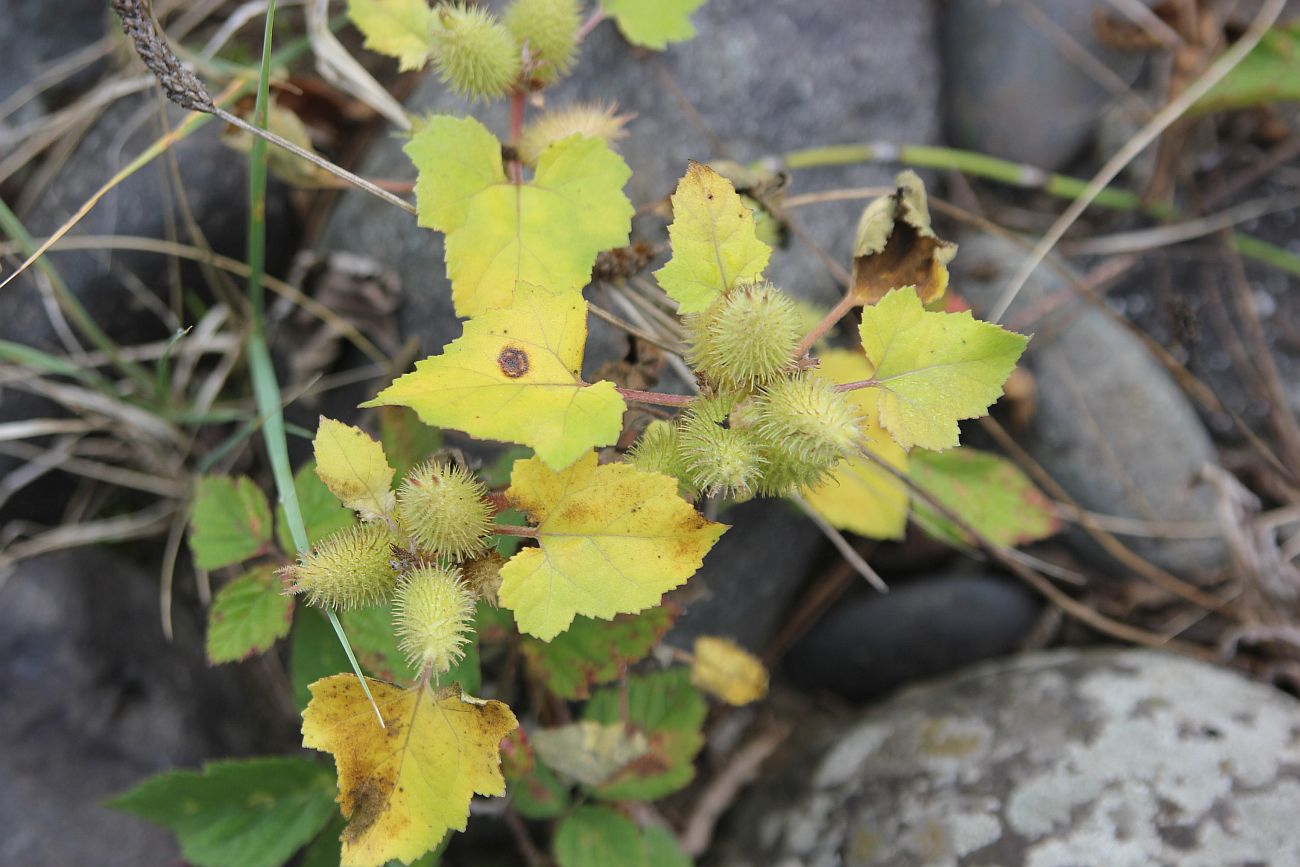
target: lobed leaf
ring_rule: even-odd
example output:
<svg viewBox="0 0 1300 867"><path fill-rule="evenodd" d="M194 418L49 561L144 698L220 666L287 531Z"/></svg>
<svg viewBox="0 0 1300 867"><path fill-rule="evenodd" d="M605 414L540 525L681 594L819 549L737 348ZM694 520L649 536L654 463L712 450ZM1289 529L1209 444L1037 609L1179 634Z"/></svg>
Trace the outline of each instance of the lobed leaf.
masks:
<svg viewBox="0 0 1300 867"><path fill-rule="evenodd" d="M628 41L641 46L658 50L664 50L669 43L689 40L696 35L696 30L690 19L691 14L704 4L706 0L614 0L605 0L603 7L606 13L615 20L620 31Z"/></svg>
<svg viewBox="0 0 1300 867"><path fill-rule="evenodd" d="M918 486L995 544L1017 546L1049 537L1060 530L1061 522L1048 498L1011 462L997 455L965 447L939 453L921 451L915 452L909 474ZM913 506L916 521L927 533L950 544L973 545L974 540L918 497Z"/></svg>
<svg viewBox="0 0 1300 867"><path fill-rule="evenodd" d="M909 494L905 484L864 456L854 455L840 461L833 470L829 479L816 487L803 489L802 494L809 505L836 528L875 539L898 539L903 537L906 528ZM861 416L862 442L874 453L896 469L906 472L909 456L880 425L877 393L872 389L858 389L847 394ZM821 353L818 374L836 382L851 382L869 379L871 368L863 354L844 350L828 350Z"/></svg>
<svg viewBox="0 0 1300 867"><path fill-rule="evenodd" d="M680 313L692 313L702 311L739 282L755 280L761 276L769 260L771 248L756 237L753 211L744 204L731 183L708 166L692 161L672 197L673 221L668 230L672 248L672 259L654 275L667 294L678 302Z"/></svg>
<svg viewBox="0 0 1300 867"><path fill-rule="evenodd" d="M209 570L235 564L262 553L271 539L272 525L269 504L260 489L247 477L206 476L199 480L193 502L189 543L196 567Z"/></svg>
<svg viewBox="0 0 1300 867"><path fill-rule="evenodd" d="M516 462L507 498L538 524L539 547L520 550L501 570L500 604L513 611L520 631L548 641L570 626L576 614L608 620L620 613L633 613L659 603L663 594L687 581L699 568L705 555L727 527L706 520L678 495L676 481L659 473L642 472L624 463L597 466L596 454L590 452L558 474L537 458Z"/></svg>
<svg viewBox="0 0 1300 867"><path fill-rule="evenodd" d="M532 182L518 185L505 178L499 141L475 119L438 116L426 123L405 147L420 173L416 188L420 224L446 232L445 257L457 314L466 317L513 305L519 284L535 284L554 294L577 293L589 280L597 254L628 243L633 209L622 190L631 173L625 162L600 139L573 136L548 147L540 155Z"/></svg>
<svg viewBox="0 0 1300 867"><path fill-rule="evenodd" d="M938 451L958 445L958 420L981 417L1002 394L1002 387L1024 349L1029 338L1005 330L996 325L974 319L969 312L943 313L926 311L913 287L890 291L876 305L863 308L860 334L878 401L880 423L904 449L919 446Z"/></svg>
<svg viewBox="0 0 1300 867"><path fill-rule="evenodd" d="M342 834L342 867L378 867L391 859L411 862L437 845L449 829L464 830L472 795L501 795L506 790L499 759L499 742L518 725L505 703L468 698L456 686L436 692L423 685L406 690L375 680L367 681L387 727L380 729L360 684L354 676L340 673L311 684L312 700L303 714L303 746L333 753L338 771L339 806L349 822Z"/></svg>
<svg viewBox="0 0 1300 867"><path fill-rule="evenodd" d="M280 757L211 762L200 771L173 771L151 778L134 789L111 800L107 805L166 827L177 835L184 859L197 867L278 867L315 836L328 821L333 811L334 787L329 770L320 763L301 758Z"/></svg>
<svg viewBox="0 0 1300 867"><path fill-rule="evenodd" d="M577 616L568 629L548 642L529 636L524 637L521 647L531 673L550 691L565 699L583 699L589 697L591 685L613 681L629 665L645 657L671 627L677 612L671 605L661 605L633 615L623 614L609 621Z"/></svg>
<svg viewBox="0 0 1300 867"><path fill-rule="evenodd" d="M356 511L364 518L373 519L391 513L395 500L392 485L394 471L388 463L382 447L377 441L358 428L322 416L313 444L316 462L316 472L328 488L345 506Z"/></svg>
<svg viewBox="0 0 1300 867"><path fill-rule="evenodd" d="M425 65L433 48L432 35L437 24L436 14L425 0L348 0L348 16L365 37L364 47L398 59L400 71L419 69Z"/></svg>
<svg viewBox="0 0 1300 867"><path fill-rule="evenodd" d="M419 361L414 372L404 375L364 406L397 405L412 407L426 423L462 430L474 437L518 442L530 446L550 467L565 467L595 446L614 444L621 431L625 403L611 382L586 385L579 376L586 335L586 302L577 296L555 297L536 287L521 284L514 307L485 313L465 323L463 335L445 348L443 354Z"/></svg>
<svg viewBox="0 0 1300 867"><path fill-rule="evenodd" d="M224 585L216 595L209 613L206 647L209 664L215 664L239 661L266 651L279 639L288 634L292 622L294 605L292 597L285 595L273 567L262 567Z"/></svg>

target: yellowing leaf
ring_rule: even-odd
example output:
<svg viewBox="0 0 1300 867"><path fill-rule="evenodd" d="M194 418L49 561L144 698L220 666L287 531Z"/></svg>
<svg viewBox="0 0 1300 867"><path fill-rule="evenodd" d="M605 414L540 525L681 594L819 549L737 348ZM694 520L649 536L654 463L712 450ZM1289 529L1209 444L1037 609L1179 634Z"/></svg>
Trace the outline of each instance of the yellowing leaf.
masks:
<svg viewBox="0 0 1300 867"><path fill-rule="evenodd" d="M342 673L311 684L312 699L303 714L303 746L332 753L337 765L340 809L349 822L342 835L342 867L377 867L392 859L410 863L438 844L448 829L464 830L472 794L501 795L506 784L500 770L499 742L518 725L506 704L469 698L454 687L434 692L425 685L406 690L375 680L367 681L387 727L381 729L356 677Z"/></svg>
<svg viewBox="0 0 1300 867"><path fill-rule="evenodd" d="M904 484L865 456L855 455L844 459L834 469L829 479L817 487L801 491L805 500L820 515L839 529L853 532L868 538L887 539L902 538L906 528L909 494ZM879 423L878 395L874 389L858 389L847 394L862 418L861 427L864 443L871 452L896 469L906 473L908 464L907 451L896 443ZM862 354L844 350L827 350L821 354L818 374L838 383L861 381L869 378L871 368Z"/></svg>
<svg viewBox="0 0 1300 867"><path fill-rule="evenodd" d="M502 568L501 604L514 612L519 630L547 641L567 628L576 614L605 619L656 605L664 593L686 582L700 567L703 557L727 527L706 520L678 495L676 481L660 474L643 472L623 463L598 466L595 453L589 453L558 474L536 458L516 462L507 498L538 524L540 547L522 549Z"/></svg>
<svg viewBox="0 0 1300 867"><path fill-rule="evenodd" d="M969 312L943 313L926 311L913 287L888 292L878 304L863 309L860 333L874 387L878 391L880 422L901 446L941 450L957 445L959 437L958 420L981 417L1002 393L1002 387L1024 349L1029 338L973 318Z"/></svg>
<svg viewBox="0 0 1300 867"><path fill-rule="evenodd" d="M739 706L759 700L766 695L768 686L768 672L760 660L731 641L723 638L708 636L699 636L694 643L691 683L731 705Z"/></svg>
<svg viewBox="0 0 1300 867"><path fill-rule="evenodd" d="M589 720L585 720L568 725L536 731L532 737L532 744L539 759L562 776L587 786L598 786L629 764L649 751L649 745L645 735L637 731L631 731L621 722L607 724Z"/></svg>
<svg viewBox="0 0 1300 867"><path fill-rule="evenodd" d="M690 14L704 4L705 0L606 0L603 5L606 13L616 21L620 31L632 43L661 51L671 42L687 41L696 35L696 30L690 19Z"/></svg>
<svg viewBox="0 0 1300 867"><path fill-rule="evenodd" d="M333 494L347 507L355 510L364 517L374 518L391 512L395 499L391 487L394 472L387 462L382 446L360 429L321 416L314 443L317 474Z"/></svg>
<svg viewBox="0 0 1300 867"><path fill-rule="evenodd" d="M678 302L682 313L698 312L707 308L717 297L740 281L750 281L762 276L772 249L756 237L753 213L742 201L730 182L707 166L692 161L672 197L673 221L669 228L673 258L654 275L668 295Z"/></svg>
<svg viewBox="0 0 1300 867"><path fill-rule="evenodd" d="M365 36L365 48L399 59L401 72L421 68L426 62L432 49L432 34L436 25L435 14L426 0L348 0L348 16Z"/></svg>
<svg viewBox="0 0 1300 867"><path fill-rule="evenodd" d="M405 148L420 173L416 188L420 224L446 232L446 261L457 314L467 317L513 304L519 283L536 284L555 294L579 291L588 281L599 252L628 243L633 208L621 189L632 173L622 159L601 140L574 136L547 147L540 155L533 181L522 185L509 182L502 167L499 141L473 118L436 117L424 125Z"/></svg>
<svg viewBox="0 0 1300 867"><path fill-rule="evenodd" d="M897 176L895 193L876 199L868 205L860 218L855 242L851 290L859 304L873 304L891 290L907 286L914 286L923 303L927 304L943 295L950 280L946 266L958 252L956 244L939 238L931 226L926 192L922 181L912 170L905 170Z"/></svg>
<svg viewBox="0 0 1300 867"><path fill-rule="evenodd" d="M586 336L586 302L579 296L554 297L535 287L521 284L514 308L487 312L466 322L463 335L446 347L443 354L418 362L414 372L404 375L365 406L398 405L412 407L427 424L460 429L475 437L515 442L532 447L547 464L563 468L593 447L615 443L621 431L625 403L611 382L587 386L579 375Z"/></svg>

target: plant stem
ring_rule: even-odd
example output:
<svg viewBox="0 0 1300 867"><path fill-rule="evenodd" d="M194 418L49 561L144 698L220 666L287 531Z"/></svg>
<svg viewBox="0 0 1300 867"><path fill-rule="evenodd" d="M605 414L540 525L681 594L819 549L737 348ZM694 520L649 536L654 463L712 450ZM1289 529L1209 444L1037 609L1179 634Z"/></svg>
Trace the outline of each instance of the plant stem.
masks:
<svg viewBox="0 0 1300 867"><path fill-rule="evenodd" d="M519 145L523 129L526 105L526 93L520 89L516 89L511 93L510 120L510 144L513 155L509 162L512 179L516 185L522 184L522 166L518 152Z"/></svg>
<svg viewBox="0 0 1300 867"><path fill-rule="evenodd" d="M605 19L606 15L605 11L598 2L589 17L582 24L575 35L575 44L580 44L590 33L597 26Z"/></svg>
<svg viewBox="0 0 1300 867"><path fill-rule="evenodd" d="M814 345L856 306L856 301L851 289L802 340L794 352L794 357L796 361L807 355Z"/></svg>
<svg viewBox="0 0 1300 867"><path fill-rule="evenodd" d="M616 390L627 400L653 405L664 406L687 406L694 398L690 396L660 393L626 388L616 386Z"/></svg>
<svg viewBox="0 0 1300 867"><path fill-rule="evenodd" d="M491 525L491 532L497 535L512 536L530 538L536 538L540 535L538 530L532 527L509 525L495 523Z"/></svg>
<svg viewBox="0 0 1300 867"><path fill-rule="evenodd" d="M865 388L876 387L882 384L882 380L872 379L868 379L837 384L834 389L839 392L846 392Z"/></svg>

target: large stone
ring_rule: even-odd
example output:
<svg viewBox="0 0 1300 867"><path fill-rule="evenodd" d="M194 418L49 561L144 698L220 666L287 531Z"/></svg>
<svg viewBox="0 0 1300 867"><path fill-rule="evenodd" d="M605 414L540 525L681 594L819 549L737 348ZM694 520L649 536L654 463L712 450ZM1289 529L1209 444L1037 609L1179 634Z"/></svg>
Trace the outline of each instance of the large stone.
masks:
<svg viewBox="0 0 1300 867"><path fill-rule="evenodd" d="M1196 482L1201 468L1217 460L1209 435L1188 400L1163 367L1133 335L1093 306L1071 295L1071 285L1048 264L1038 268L1003 319L1016 324L1023 314L1035 316L1022 327L1033 334L1025 359L1037 378L1036 411L1030 428L1020 440L1028 451L1085 508L1102 514L1160 522L1216 526L1214 494L1208 486ZM987 236L965 238L955 263L954 285L981 312L995 304L1014 268L1026 254L1025 248ZM1226 545L1218 538L1156 538L1125 538L1138 553L1172 572L1188 576L1210 571L1227 561ZM1095 544L1078 532L1067 535L1082 552L1111 563Z"/></svg>
<svg viewBox="0 0 1300 867"><path fill-rule="evenodd" d="M194 624L177 606L177 643L167 644L158 625L157 577L99 548L45 555L23 565L0 586L0 751L0 818L7 830L0 840L0 863L38 867L90 864L127 867L177 862L176 845L167 832L102 806L103 801L132 787L148 776L178 766L193 766L207 758L252 750L258 745L253 712L231 713L231 708L248 705L248 697L231 678L231 669L205 671L201 641Z"/></svg>
<svg viewBox="0 0 1300 867"><path fill-rule="evenodd" d="M41 0L7 0L4 9L4 24L0 31L0 89L0 104L30 83L34 77L104 36L110 13L107 4L99 0L68 0L54 4ZM0 121L0 135L4 134L6 125L13 128L25 122L36 120L52 95L56 96L69 87L66 79L61 85L29 102L12 116ZM78 86L86 84L89 76L83 70L72 77L71 82Z"/></svg>
<svg viewBox="0 0 1300 867"><path fill-rule="evenodd" d="M1106 111L1118 102L1118 86L1132 82L1141 64L1139 56L1106 49L1095 36L1093 18L1098 4L1076 0L1034 0L1028 2L993 0L948 0L941 17L947 133L956 146L1053 170L1062 168L1089 146ZM1108 89L1103 77L1116 87Z"/></svg>
<svg viewBox="0 0 1300 867"><path fill-rule="evenodd" d="M610 22L600 25L585 41L575 75L546 93L549 106L589 100L612 101L635 117L618 148L634 171L627 193L638 208L668 197L690 160L753 159L808 146L883 140L930 142L938 130L938 78L930 4L905 0L711 0L693 16L699 36L657 55L630 48ZM757 648L771 635L823 545L817 530L781 502L747 504L726 517L736 523L707 560L679 636L730 630ZM348 191L333 216L321 242L322 250L344 250L371 256L397 273L405 293L403 327L430 355L459 335L443 264L441 235L415 226L413 219L369 196ZM838 297L838 287L812 248L797 241L775 254L768 275L792 292L827 305ZM840 262L847 263L861 202L840 202L799 211L799 224ZM502 136L507 124L505 105L473 110L430 76L418 85L406 104L412 113L472 111ZM892 167L852 166L801 171L795 179L796 191L892 183ZM380 139L361 163L362 174L388 178L411 172L399 139ZM593 321L585 369L626 353L625 338L600 322ZM663 221L650 217L638 221L633 232L662 242Z"/></svg>
<svg viewBox="0 0 1300 867"><path fill-rule="evenodd" d="M869 590L840 601L794 646L784 661L784 669L803 688L826 690L854 702L868 701L899 687L955 671L977 661L1013 653L1035 625L1042 606L1040 598L1013 580L967 568L947 574L925 577L892 584L888 595Z"/></svg>
<svg viewBox="0 0 1300 867"><path fill-rule="evenodd" d="M791 738L800 747L743 798L715 863L729 867L885 867L1102 867L1291 865L1300 863L1300 841L1293 829L1300 806L1300 702L1227 670L1172 655L1132 650L1069 650L986 664L947 680L908 691L858 719Z"/></svg>

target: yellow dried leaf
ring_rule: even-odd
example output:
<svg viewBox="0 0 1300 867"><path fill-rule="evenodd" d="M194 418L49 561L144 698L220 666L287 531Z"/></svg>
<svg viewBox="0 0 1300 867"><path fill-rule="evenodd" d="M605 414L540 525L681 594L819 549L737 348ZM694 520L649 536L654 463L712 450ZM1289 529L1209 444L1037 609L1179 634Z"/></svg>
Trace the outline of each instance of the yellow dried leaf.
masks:
<svg viewBox="0 0 1300 867"><path fill-rule="evenodd" d="M321 416L317 434L313 442L317 474L333 494L347 507L355 510L364 518L373 519L391 512L394 505L394 494L391 488L394 471L388 463L381 444L359 429Z"/></svg>
<svg viewBox="0 0 1300 867"><path fill-rule="evenodd" d="M406 690L377 680L367 681L387 727L381 728L357 679L352 674L339 674L316 681L310 687L313 698L303 714L303 745L333 754L337 766L340 808L348 823L343 832L341 867L378 867L392 859L410 863L437 845L448 830L464 830L472 795L502 795L506 785L500 770L499 742L518 726L512 711L503 702L473 700L454 686L436 692L424 685Z"/></svg>
<svg viewBox="0 0 1300 867"><path fill-rule="evenodd" d="M705 555L727 527L708 521L678 495L676 480L658 473L640 471L625 463L598 466L595 453L588 453L567 469L556 473L538 458L516 461L507 498L538 524L539 547L523 549L502 568L501 604L513 611L520 630L547 641L567 628L577 614L609 620L617 614L637 612L658 603L664 593L686 582L699 568Z"/></svg>
<svg viewBox="0 0 1300 867"><path fill-rule="evenodd" d="M731 641L723 638L702 635L696 639L693 651L694 658L691 675L692 684L731 705L738 706L757 701L766 695L768 687L768 672L760 660Z"/></svg>
<svg viewBox="0 0 1300 867"><path fill-rule="evenodd" d="M537 755L545 765L563 776L588 786L599 786L629 764L649 752L649 744L644 733L631 729L622 722L606 724L588 719L571 724L537 731L532 735L531 740Z"/></svg>
<svg viewBox="0 0 1300 867"><path fill-rule="evenodd" d="M873 304L891 290L907 286L914 286L923 303L927 304L943 295L950 280L946 266L956 254L958 245L940 238L932 229L924 184L914 171L906 170L897 175L895 192L875 200L868 205L860 218L855 242L851 290L859 304Z"/></svg>

